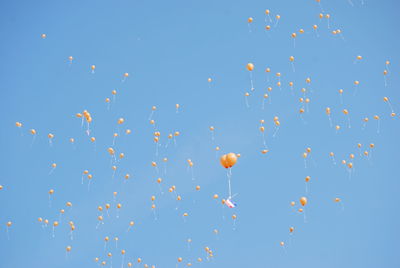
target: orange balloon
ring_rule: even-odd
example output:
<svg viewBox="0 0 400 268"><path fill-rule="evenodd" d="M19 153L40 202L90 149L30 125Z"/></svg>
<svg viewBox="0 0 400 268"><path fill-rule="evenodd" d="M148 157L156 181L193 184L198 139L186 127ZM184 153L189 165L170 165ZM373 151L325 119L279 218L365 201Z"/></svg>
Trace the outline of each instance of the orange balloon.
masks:
<svg viewBox="0 0 400 268"><path fill-rule="evenodd" d="M227 155L223 155L222 157L221 155L220 161L221 165L226 168L229 168L227 161Z"/></svg>
<svg viewBox="0 0 400 268"><path fill-rule="evenodd" d="M249 71L253 71L254 67L253 63L248 63L246 66L246 67L248 70Z"/></svg>
<svg viewBox="0 0 400 268"><path fill-rule="evenodd" d="M300 200L301 205L304 206L307 204L307 198L305 197L301 197Z"/></svg>
<svg viewBox="0 0 400 268"><path fill-rule="evenodd" d="M237 157L235 153L230 153L226 155L226 161L228 165L228 167L232 167L236 164L237 160Z"/></svg>

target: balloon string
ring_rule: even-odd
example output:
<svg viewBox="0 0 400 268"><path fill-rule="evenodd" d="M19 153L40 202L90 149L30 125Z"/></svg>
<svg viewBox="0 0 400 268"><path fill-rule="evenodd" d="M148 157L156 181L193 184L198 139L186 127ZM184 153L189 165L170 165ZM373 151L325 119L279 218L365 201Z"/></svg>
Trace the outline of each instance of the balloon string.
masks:
<svg viewBox="0 0 400 268"><path fill-rule="evenodd" d="M32 147L36 138L36 135L34 135L32 139L32 141L30 145L30 147Z"/></svg>
<svg viewBox="0 0 400 268"><path fill-rule="evenodd" d="M319 38L319 34L317 29L315 29L315 31L317 38Z"/></svg>
<svg viewBox="0 0 400 268"><path fill-rule="evenodd" d="M334 165L336 165L336 162L334 156L332 156L332 160Z"/></svg>
<svg viewBox="0 0 400 268"><path fill-rule="evenodd" d="M151 120L154 113L154 110L151 111L148 121L149 120Z"/></svg>
<svg viewBox="0 0 400 268"><path fill-rule="evenodd" d="M263 131L262 133L262 138L264 147L266 147L265 133Z"/></svg>
<svg viewBox="0 0 400 268"><path fill-rule="evenodd" d="M355 87L355 92L354 90L353 96L356 96L358 89L357 84Z"/></svg>
<svg viewBox="0 0 400 268"><path fill-rule="evenodd" d="M377 127L377 134L381 133L380 132L380 121L378 118Z"/></svg>
<svg viewBox="0 0 400 268"><path fill-rule="evenodd" d="M275 137L278 132L280 127L279 126L275 128L275 131L272 137L275 138Z"/></svg>
<svg viewBox="0 0 400 268"><path fill-rule="evenodd" d="M252 72L249 72L251 85L251 91L254 91L253 77Z"/></svg>
<svg viewBox="0 0 400 268"><path fill-rule="evenodd" d="M250 107L248 102L248 98L249 97L245 96L245 103L247 108L249 108Z"/></svg>
<svg viewBox="0 0 400 268"><path fill-rule="evenodd" d="M348 128L351 128L351 123L349 115L347 115L348 123Z"/></svg>
<svg viewBox="0 0 400 268"><path fill-rule="evenodd" d="M392 113L394 113L394 110L389 100L388 102L387 102L390 108Z"/></svg>
<svg viewBox="0 0 400 268"><path fill-rule="evenodd" d="M228 181L229 199L232 197L231 190L231 169L230 167L227 173Z"/></svg>
<svg viewBox="0 0 400 268"><path fill-rule="evenodd" d="M362 128L363 131L366 127L367 123L368 122L364 122Z"/></svg>
<svg viewBox="0 0 400 268"><path fill-rule="evenodd" d="M156 153L155 154L157 158L159 151L158 149L159 145L156 141L155 145L156 143Z"/></svg>

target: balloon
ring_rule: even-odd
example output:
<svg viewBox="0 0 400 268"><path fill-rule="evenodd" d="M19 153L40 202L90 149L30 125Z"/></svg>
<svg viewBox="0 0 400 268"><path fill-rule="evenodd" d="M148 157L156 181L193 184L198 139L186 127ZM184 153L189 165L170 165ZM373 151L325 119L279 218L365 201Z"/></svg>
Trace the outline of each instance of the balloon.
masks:
<svg viewBox="0 0 400 268"><path fill-rule="evenodd" d="M300 199L300 203L303 207L304 206L307 204L307 198L305 197L301 197Z"/></svg>
<svg viewBox="0 0 400 268"><path fill-rule="evenodd" d="M222 157L221 155L220 161L221 165L226 168L229 168L229 166L228 166L226 158L227 158L227 155L223 155Z"/></svg>
<svg viewBox="0 0 400 268"><path fill-rule="evenodd" d="M330 115L331 113L331 108L327 107L326 107L325 111L327 115Z"/></svg>
<svg viewBox="0 0 400 268"><path fill-rule="evenodd" d="M253 63L248 63L246 67L248 70L249 71L253 71L254 67Z"/></svg>
<svg viewBox="0 0 400 268"><path fill-rule="evenodd" d="M109 146L108 151L110 155L114 155L115 153L114 149L111 147L110 148Z"/></svg>

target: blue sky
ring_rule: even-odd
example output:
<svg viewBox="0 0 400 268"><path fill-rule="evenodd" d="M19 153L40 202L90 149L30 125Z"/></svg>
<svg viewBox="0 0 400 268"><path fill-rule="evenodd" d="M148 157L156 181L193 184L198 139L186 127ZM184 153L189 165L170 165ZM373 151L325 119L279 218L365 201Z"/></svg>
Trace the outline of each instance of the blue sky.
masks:
<svg viewBox="0 0 400 268"><path fill-rule="evenodd" d="M397 164L399 148L399 118L390 116L391 110L382 97L388 97L395 111L399 111L398 3L395 1L321 1L323 12L315 1L9 1L0 3L1 79L0 267L97 267L94 257L107 261L107 267L119 267L122 263L121 249L125 249L124 267L133 260L137 268L145 263L157 267L175 267L178 257L183 257L182 267L191 261L193 267L400 267L398 240L400 217L397 213L400 185ZM232 209L221 205L220 199L228 196L226 170L219 163L219 155L234 152L242 155L232 170L232 186L237 207ZM96 137L96 143L91 143L75 114L87 109L93 117L90 136ZM126 155L116 163L118 168L113 179L111 159L106 149L112 145L113 133L120 134L113 147ZM161 132L159 154L156 156L153 138L155 128L148 123L152 105L158 106L152 118ZM66 209L53 238L51 226L42 228L38 216L51 222L59 220L59 209ZM104 224L97 228L98 206L111 203L110 215L104 213ZM301 88L306 88L310 101L304 114L299 116ZM250 77L245 65L251 61L255 68L252 74L255 89L248 98L248 108L243 94L250 92ZM299 197L307 196L306 223L297 210ZM353 153L355 156L351 178L348 169L339 162ZM263 146L259 120L264 119L267 154L261 154ZM339 132L330 127L325 108L330 106L333 125L341 125ZM175 145L172 141L166 148L168 134L179 130ZM83 169L94 175L90 187L86 178L81 182ZM174 184L182 198L181 202L167 191ZM281 126L274 138L274 116L278 116ZM118 245L110 241L104 250L104 237L119 238ZM312 149L305 166L302 154L308 146ZM156 196L156 220L151 209L151 196ZM385 61L390 61L386 87L384 86ZM262 100L269 86L273 88L262 110ZM369 150L369 158L361 156L356 144L362 143L361 151ZM212 249L215 257L208 261L204 246ZM71 241L68 222L73 221L76 227ZM330 14L329 29L327 19L319 19L319 13ZM264 11L269 8L273 22L269 23ZM275 86L278 80L275 74L280 71L282 87ZM351 129L342 110L349 110ZM290 64L289 57L295 56L295 73ZM47 134L54 133L53 145L50 147ZM193 178L186 159L193 160ZM304 177L312 176L306 192ZM328 154L334 152L337 165L334 165ZM374 115L381 117L379 133ZM290 33L297 32L295 48ZM35 141L29 131L33 127L37 132ZM50 208L48 191L54 189ZM155 160L159 166L158 172L150 165ZM333 35L331 30L340 29L342 35ZM275 14L282 16L275 28ZM122 116L126 121L120 126L116 122ZM208 127L215 126L214 140ZM131 176L126 183L122 177L128 172ZM162 177L161 191L155 180ZM49 175L52 162L58 167ZM266 19L272 30L265 32ZM73 246L66 257L65 246ZM130 220L136 225L127 232ZM370 119L364 129L362 118ZM355 63L356 55L362 55L363 59ZM343 103L337 91L343 89ZM167 157L166 174L162 158ZM122 82L123 72L131 75ZM138 266L135 260L139 257L144 261ZM267 67L272 68L269 76L264 72ZM72 202L72 209L65 207L66 202ZM6 222L13 221L7 233ZM114 100L110 91L118 90ZM124 133L127 128L133 131L129 136ZM295 209L290 206L291 200L297 203ZM115 205L123 204L118 214ZM353 81L361 81L356 90ZM374 142L375 148L371 151L368 145ZM342 204L332 202L338 196ZM296 227L292 236L288 227ZM73 146L69 141L72 136L76 140ZM248 16L255 20L248 26ZM311 27L318 24L318 34ZM110 108L104 98L111 98ZM16 120L24 125L18 130ZM93 74L89 66L97 65ZM295 82L291 92L289 81ZM177 114L175 104L181 104ZM184 211L190 215L183 220ZM278 244L285 241L285 249Z"/></svg>

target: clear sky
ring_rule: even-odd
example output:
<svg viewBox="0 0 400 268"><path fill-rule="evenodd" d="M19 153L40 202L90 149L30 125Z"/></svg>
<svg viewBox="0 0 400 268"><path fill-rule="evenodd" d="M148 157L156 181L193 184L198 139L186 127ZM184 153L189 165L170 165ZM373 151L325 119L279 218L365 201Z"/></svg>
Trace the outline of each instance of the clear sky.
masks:
<svg viewBox="0 0 400 268"><path fill-rule="evenodd" d="M400 199L399 165L399 115L391 117L391 108L382 98L388 97L395 112L400 112L399 73L398 0L351 0L321 1L321 6L315 0L255 1L182 1L91 0L85 1L15 1L0 2L0 90L2 98L0 125L1 165L0 186L0 268L41 267L97 267L102 260L107 261L106 267L122 267L121 249L125 249L124 268L130 260L136 266L175 267L179 256L184 259L177 267L183 267L191 262L193 267L365 267L399 267L400 216L397 212ZM226 170L219 164L219 157L228 152L240 153L241 157L232 169L232 189L237 208L229 208L221 204L221 199L229 197ZM75 114L87 109L91 113L90 137ZM114 163L106 149L111 146L125 157ZM262 135L259 129L261 119L265 120L265 139L269 152L265 154ZM302 195L309 199L304 209L306 217L297 211ZM245 67L251 61L255 67L251 74L255 86L252 92L249 72ZM153 138L155 130L160 131L158 156ZM153 116L155 127L148 122L153 104L158 107ZM104 224L98 225L99 205L103 207ZM181 132L167 147L168 133ZM87 178L81 175L87 169L93 176L89 187ZM204 247L210 248L215 256L208 261ZM326 106L331 108L332 128L325 112ZM73 221L76 228L71 241L69 221ZM276 132L273 116L279 116L280 129ZM351 170L341 163L342 159L354 163ZM312 149L305 162L302 156L308 146ZM38 220L39 216L50 221L46 228ZM281 72L281 89L277 85L276 72ZM155 197L156 210L151 210L151 195ZM329 20L319 18L319 13L330 14ZM51 225L59 220L53 238ZM262 110L263 95L267 92L269 96ZM310 98L307 105L299 101L299 97ZM55 134L50 146L47 133ZM119 117L126 119L123 125L116 124ZM176 185L176 193L167 192L172 185ZM266 8L270 10L272 23L265 14ZM33 128L37 131L35 139L28 131ZM334 151L336 166L328 155ZM311 176L306 192L305 176ZM369 117L369 122L363 127L363 117ZM386 88L383 72L388 69ZM294 73L289 59L294 56ZM193 169L188 168L188 159L192 159ZM343 111L347 108L351 126ZM20 130L14 125L17 121L23 124ZM157 162L158 170L151 166L152 160ZM112 164L118 166L113 178ZM144 260L139 266L135 260L139 257ZM209 126L215 127L213 140ZM119 133L113 146L113 133ZM156 181L160 176L163 180L159 187ZM182 197L182 201L176 201L175 193ZM131 220L136 224L127 232ZM91 65L96 65L95 73L91 73ZM66 208L66 202L72 202L72 208ZM117 213L116 204L121 203L122 207ZM112 204L107 215L106 203ZM246 106L245 92L250 92ZM55 189L50 201L48 192ZM126 173L130 174L129 180L123 180ZM342 32L335 35L331 32L338 29ZM338 89L344 89L341 100ZM12 222L7 234L7 221ZM52 172L51 163L58 163ZM73 249L66 255L66 246ZM295 44L291 35L297 33ZM125 71L130 76L123 81ZM60 209L66 210L60 218Z"/></svg>

